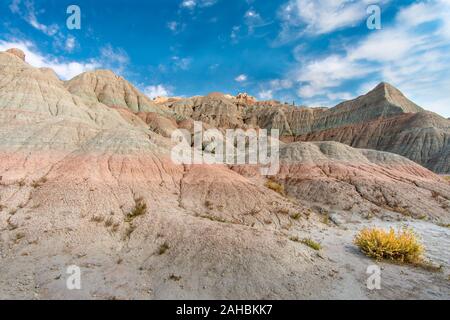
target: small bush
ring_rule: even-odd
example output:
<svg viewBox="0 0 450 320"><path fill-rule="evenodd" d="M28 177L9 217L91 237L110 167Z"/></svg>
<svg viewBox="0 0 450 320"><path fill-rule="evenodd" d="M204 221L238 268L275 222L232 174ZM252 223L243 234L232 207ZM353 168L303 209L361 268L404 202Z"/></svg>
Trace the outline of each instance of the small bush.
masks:
<svg viewBox="0 0 450 320"><path fill-rule="evenodd" d="M170 248L168 244L166 243L164 243L160 245L158 249L158 255L162 255Z"/></svg>
<svg viewBox="0 0 450 320"><path fill-rule="evenodd" d="M130 212L126 215L125 220L126 222L130 222L134 220L137 217L146 214L147 210L147 205L143 199L142 197L135 199L135 205L131 212Z"/></svg>
<svg viewBox="0 0 450 320"><path fill-rule="evenodd" d="M200 218L208 219L208 220L216 222L225 223L228 221L224 219L223 218L211 215L201 215Z"/></svg>
<svg viewBox="0 0 450 320"><path fill-rule="evenodd" d="M109 217L109 218L105 220L105 226L108 227L112 226L114 223L114 219L111 217Z"/></svg>
<svg viewBox="0 0 450 320"><path fill-rule="evenodd" d="M295 236L290 236L289 239L290 240L294 242L302 243L302 244L306 245L311 248L317 251L321 250L322 248L322 246L318 243L309 238L300 239L299 237Z"/></svg>
<svg viewBox="0 0 450 320"><path fill-rule="evenodd" d="M272 180L268 180L265 184L266 187L284 196L285 195L285 191L284 186Z"/></svg>
<svg viewBox="0 0 450 320"><path fill-rule="evenodd" d="M419 242L416 236L412 230L404 228L397 233L391 228L389 232L376 228L365 228L357 235L354 241L356 245L360 248L363 253L372 258L379 260L383 259L407 263L411 263L416 264L422 261L423 246Z"/></svg>
<svg viewBox="0 0 450 320"><path fill-rule="evenodd" d="M34 188L38 188L47 182L47 178L43 177L41 179L33 181L31 185Z"/></svg>
<svg viewBox="0 0 450 320"><path fill-rule="evenodd" d="M209 210L213 210L214 208L214 206L212 202L208 200L206 200L205 203L205 207L209 209Z"/></svg>
<svg viewBox="0 0 450 320"><path fill-rule="evenodd" d="M94 222L99 223L104 221L104 216L100 215L94 215L91 217L91 221Z"/></svg>
<svg viewBox="0 0 450 320"><path fill-rule="evenodd" d="M322 249L322 246L318 243L311 239L307 238L306 238L302 240L301 239L301 243L308 246L314 250L318 251Z"/></svg>
<svg viewBox="0 0 450 320"><path fill-rule="evenodd" d="M290 217L295 220L297 220L301 217L301 213L297 212L292 214L291 213Z"/></svg>

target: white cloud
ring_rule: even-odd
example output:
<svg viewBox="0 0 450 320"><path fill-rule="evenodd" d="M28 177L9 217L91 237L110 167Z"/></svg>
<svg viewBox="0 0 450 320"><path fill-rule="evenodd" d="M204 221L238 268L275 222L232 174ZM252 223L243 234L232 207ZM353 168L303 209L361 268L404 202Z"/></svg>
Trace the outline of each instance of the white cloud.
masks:
<svg viewBox="0 0 450 320"><path fill-rule="evenodd" d="M327 93L327 98L331 101L335 101L350 100L354 98L355 98L351 93L347 92L329 92L331 93Z"/></svg>
<svg viewBox="0 0 450 320"><path fill-rule="evenodd" d="M37 13L34 7L34 2L32 1L26 1L25 4L27 10L27 14L23 18L33 27L49 36L54 36L59 30L59 28L56 24L46 25L39 22L37 17ZM21 3L19 2L18 1L17 6Z"/></svg>
<svg viewBox="0 0 450 320"><path fill-rule="evenodd" d="M320 60L313 60L300 67L298 71L297 69L296 81L302 84L302 85L298 92L300 97L310 98L324 93L324 89L338 86L345 80L355 79L367 75L372 71L370 67L359 62L350 60L346 57L342 57L338 55L332 55Z"/></svg>
<svg viewBox="0 0 450 320"><path fill-rule="evenodd" d="M17 14L21 12L20 8L21 0L13 0L10 5L9 8L11 12Z"/></svg>
<svg viewBox="0 0 450 320"><path fill-rule="evenodd" d="M240 26L233 26L232 29L230 36L231 39L233 43L236 43L239 37L239 33L241 28Z"/></svg>
<svg viewBox="0 0 450 320"><path fill-rule="evenodd" d="M197 4L195 0L185 0L181 3L181 7L192 9L195 8L195 7Z"/></svg>
<svg viewBox="0 0 450 320"><path fill-rule="evenodd" d="M356 1L352 0L291 0L283 6L282 6L278 14L282 22L282 31L280 35L281 40L288 40L296 38L305 32L311 34L324 34L348 27L354 26L359 23L367 17L366 10L369 4L373 4L373 0L360 0ZM378 5L388 2L389 0L378 1Z"/></svg>
<svg viewBox="0 0 450 320"><path fill-rule="evenodd" d="M144 88L144 94L145 94L152 99L156 98L157 97L167 97L171 95L172 95L172 93L170 89L165 86L161 84L158 85L148 86Z"/></svg>
<svg viewBox="0 0 450 320"><path fill-rule="evenodd" d="M243 82L247 81L248 78L247 75L243 74L241 74L239 75L235 78L236 83L237 82Z"/></svg>
<svg viewBox="0 0 450 320"><path fill-rule="evenodd" d="M76 45L76 39L72 36L68 36L65 43L65 49L67 52L71 52L75 49Z"/></svg>
<svg viewBox="0 0 450 320"><path fill-rule="evenodd" d="M180 5L180 7L185 8L192 10L196 8L197 7L209 7L217 3L217 0L183 0Z"/></svg>
<svg viewBox="0 0 450 320"><path fill-rule="evenodd" d="M122 74L124 73L129 63L129 57L125 50L121 48L114 48L110 45L106 45L100 49L100 60L105 68L112 69L115 73Z"/></svg>
<svg viewBox="0 0 450 320"><path fill-rule="evenodd" d="M258 93L258 95L259 99L264 100L269 100L273 99L273 91L271 90L263 90Z"/></svg>
<svg viewBox="0 0 450 320"><path fill-rule="evenodd" d="M172 32L176 32L178 28L178 24L179 25L176 21L172 21L168 23L167 26Z"/></svg>
<svg viewBox="0 0 450 320"><path fill-rule="evenodd" d="M192 58L187 57L181 58L183 57L173 56L172 59L174 64L174 68L175 70L180 69L184 71L189 70L192 63Z"/></svg>
<svg viewBox="0 0 450 320"><path fill-rule="evenodd" d="M53 57L44 55L38 51L32 43L28 41L14 40L16 41L8 41L0 40L0 51L5 51L11 48L17 48L21 50L25 53L27 62L32 66L40 68L44 67L53 69L60 78L67 80L72 78L83 72L98 68L102 65L93 59L87 62L66 61Z"/></svg>
<svg viewBox="0 0 450 320"><path fill-rule="evenodd" d="M19 16L31 26L35 29L45 34L53 39L53 44L55 48L61 49L67 52L72 52L76 45L75 39L73 36L64 34L57 24L54 23L50 24L45 24L39 21L38 16L46 11L42 9L40 10L35 9L34 0L13 0L10 5L9 8L12 13Z"/></svg>
<svg viewBox="0 0 450 320"><path fill-rule="evenodd" d="M371 32L368 36L353 44L342 46L344 53L340 54L331 54L320 58L303 56L298 67L287 79L293 80L298 86L298 95L306 99L319 101L325 99L332 101L350 97L345 87L348 81L361 80L361 86L352 95L360 94L373 88L375 81L387 81L400 89L410 98L427 109L439 112L446 116L450 116L450 98L447 93L450 87L450 57L448 53L450 49L450 39L448 31L448 24L450 20L450 0L431 0L420 2L400 9L392 25L376 31ZM316 30L324 30L328 29L323 26ZM429 22L434 22L425 26Z"/></svg>
<svg viewBox="0 0 450 320"><path fill-rule="evenodd" d="M291 80L287 79L277 79L270 81L270 86L272 89L279 90L284 89L288 89L292 88L293 84L293 83Z"/></svg>

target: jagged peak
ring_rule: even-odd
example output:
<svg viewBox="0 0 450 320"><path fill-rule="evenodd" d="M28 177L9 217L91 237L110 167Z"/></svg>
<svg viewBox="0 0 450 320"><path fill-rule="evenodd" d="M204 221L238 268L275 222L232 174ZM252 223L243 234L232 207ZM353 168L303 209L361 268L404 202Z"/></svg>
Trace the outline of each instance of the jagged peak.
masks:
<svg viewBox="0 0 450 320"><path fill-rule="evenodd" d="M398 108L400 108L402 113L412 113L423 112L424 110L419 106L410 100L398 89L392 85L386 82L381 82L373 89L366 94L352 100L346 101L334 107L338 109L347 107L351 105L353 109L358 106L381 107L385 109L384 113L391 113L387 108L386 110L386 105Z"/></svg>

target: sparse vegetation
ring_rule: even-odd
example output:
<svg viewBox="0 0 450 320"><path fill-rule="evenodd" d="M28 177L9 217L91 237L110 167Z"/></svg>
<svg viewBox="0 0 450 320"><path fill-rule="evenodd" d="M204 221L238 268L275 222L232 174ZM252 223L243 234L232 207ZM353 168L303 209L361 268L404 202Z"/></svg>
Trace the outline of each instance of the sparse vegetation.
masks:
<svg viewBox="0 0 450 320"><path fill-rule="evenodd" d="M25 185L25 181L22 179L18 181L17 184L19 187L24 187Z"/></svg>
<svg viewBox="0 0 450 320"><path fill-rule="evenodd" d="M31 185L35 189L40 187L47 182L47 178L43 177L38 180L33 181Z"/></svg>
<svg viewBox="0 0 450 320"><path fill-rule="evenodd" d="M423 262L422 255L424 250L413 231L405 228L396 233L394 229L387 231L376 228L365 228L357 235L354 241L356 245L360 248L363 253L372 258L379 260L388 260L406 263L417 264Z"/></svg>
<svg viewBox="0 0 450 320"><path fill-rule="evenodd" d="M392 211L402 214L404 216L410 217L413 216L411 212L406 207L396 206L392 207L386 206L386 208Z"/></svg>
<svg viewBox="0 0 450 320"><path fill-rule="evenodd" d="M289 215L290 211L288 208L279 208L278 211L278 213L285 215Z"/></svg>
<svg viewBox="0 0 450 320"><path fill-rule="evenodd" d="M224 223L228 222L224 219L220 217L209 215L203 215L199 217L203 218L216 222Z"/></svg>
<svg viewBox="0 0 450 320"><path fill-rule="evenodd" d="M103 222L104 220L104 216L100 215L93 215L91 219L91 221L98 223Z"/></svg>
<svg viewBox="0 0 450 320"><path fill-rule="evenodd" d="M320 244L309 238L300 239L300 238L296 236L292 236L288 239L294 242L302 243L302 244L306 245L314 250L318 251L322 249L322 247Z"/></svg>
<svg viewBox="0 0 450 320"><path fill-rule="evenodd" d="M322 223L326 225L330 225L330 219L328 214L324 216L323 216L321 220Z"/></svg>
<svg viewBox="0 0 450 320"><path fill-rule="evenodd" d="M317 251L318 251L322 249L322 246L320 244L309 238L304 238L306 239L302 239L301 242L302 243Z"/></svg>
<svg viewBox="0 0 450 320"><path fill-rule="evenodd" d="M112 226L114 223L114 219L111 217L109 217L109 218L105 220L105 226L108 227Z"/></svg>
<svg viewBox="0 0 450 320"><path fill-rule="evenodd" d="M290 217L295 220L297 220L301 217L301 213L297 212L292 214L291 213Z"/></svg>
<svg viewBox="0 0 450 320"><path fill-rule="evenodd" d="M214 208L213 203L211 201L207 200L205 202L205 207L209 209L209 210L213 210Z"/></svg>
<svg viewBox="0 0 450 320"><path fill-rule="evenodd" d="M135 199L135 205L133 209L127 214L125 218L125 222L132 222L136 217L144 215L147 213L147 205L142 197L140 197Z"/></svg>
<svg viewBox="0 0 450 320"><path fill-rule="evenodd" d="M131 224L129 224L127 228L125 230L124 239L130 239L131 234L135 231L136 227Z"/></svg>
<svg viewBox="0 0 450 320"><path fill-rule="evenodd" d="M173 274L172 273L169 277L170 280L175 281L177 282L181 280L181 276L177 276Z"/></svg>
<svg viewBox="0 0 450 320"><path fill-rule="evenodd" d="M25 237L25 234L21 232L18 232L16 235L16 241L17 241Z"/></svg>
<svg viewBox="0 0 450 320"><path fill-rule="evenodd" d="M265 187L266 187L284 196L285 195L285 191L284 186L272 180L268 180L267 182L266 180Z"/></svg>
<svg viewBox="0 0 450 320"><path fill-rule="evenodd" d="M158 255L162 255L170 248L168 244L165 242L159 246L158 251Z"/></svg>

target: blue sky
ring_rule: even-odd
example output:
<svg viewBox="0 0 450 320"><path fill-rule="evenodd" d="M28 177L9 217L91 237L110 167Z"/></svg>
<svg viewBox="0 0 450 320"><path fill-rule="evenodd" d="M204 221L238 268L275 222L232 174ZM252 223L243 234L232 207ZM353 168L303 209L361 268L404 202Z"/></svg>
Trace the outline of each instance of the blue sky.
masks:
<svg viewBox="0 0 450 320"><path fill-rule="evenodd" d="M275 99L313 106L332 106L343 100L365 93L381 81L386 81L396 86L415 102L428 109L450 118L450 0L369 0L151 0L102 0L92 1L70 0L0 0L0 51L13 46L26 51L28 63L40 67L52 67L62 79L68 79L84 71L99 68L111 69L126 78L150 96L161 95L184 96L202 95L215 91L233 94L246 91L260 99ZM81 30L69 30L66 26L67 6L77 4L81 10ZM369 15L366 11L370 4L377 4L381 9L381 30L369 30L366 23Z"/></svg>

